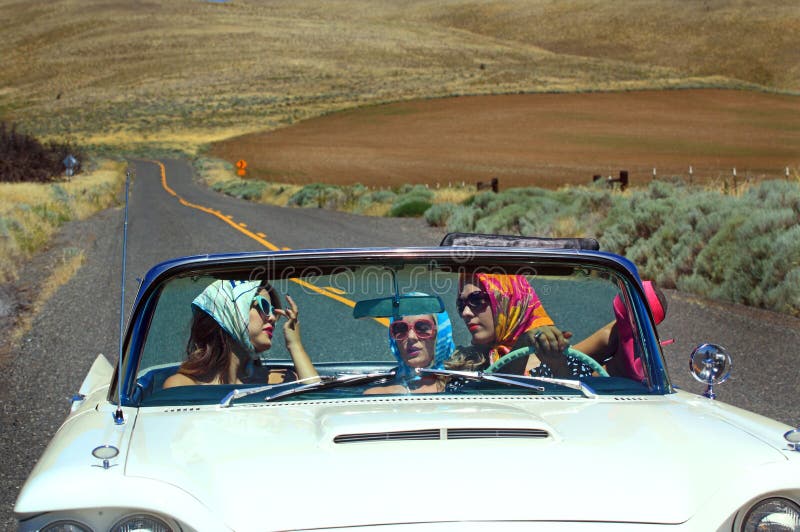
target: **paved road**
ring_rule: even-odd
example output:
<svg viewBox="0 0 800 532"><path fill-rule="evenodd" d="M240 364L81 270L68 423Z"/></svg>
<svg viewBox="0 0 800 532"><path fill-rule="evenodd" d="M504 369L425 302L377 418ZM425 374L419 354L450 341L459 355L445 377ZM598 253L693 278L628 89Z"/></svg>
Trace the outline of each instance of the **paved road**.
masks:
<svg viewBox="0 0 800 532"><path fill-rule="evenodd" d="M69 224L59 238L84 250L87 260L77 275L52 298L20 346L0 368L0 529L13 529L12 506L21 485L66 414L68 397L75 392L94 358L101 352L115 363L118 343L122 218L122 209L110 209L87 221ZM666 348L667 362L675 384L698 393L704 388L689 378L686 369L690 348L704 341L718 341L730 348L734 358L734 377L717 391L719 399L792 424L800 423L800 398L797 393L796 346L800 345L800 321L742 307L716 304L671 291L668 318L659 329L663 338L675 337L675 343ZM235 222L246 224L247 231L266 234L263 238L281 247L299 248L437 244L443 232L426 227L422 221L363 217L315 209L289 209L250 203L217 194L193 183L190 167L179 161L163 161L169 186L186 201L234 215ZM210 213L183 205L161 185L161 167L154 162L138 161L132 164L137 174L130 195L126 299L130 308L137 285L135 278L159 261L182 255L265 249L262 244Z"/></svg>

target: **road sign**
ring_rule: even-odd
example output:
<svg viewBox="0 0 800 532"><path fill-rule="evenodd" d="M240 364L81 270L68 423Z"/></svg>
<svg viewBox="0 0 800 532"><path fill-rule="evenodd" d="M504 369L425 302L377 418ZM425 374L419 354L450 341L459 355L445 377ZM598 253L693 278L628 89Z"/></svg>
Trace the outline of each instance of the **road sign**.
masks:
<svg viewBox="0 0 800 532"><path fill-rule="evenodd" d="M242 177L245 176L246 172L247 164L245 160L241 159L237 161L236 166L238 169L236 174Z"/></svg>
<svg viewBox="0 0 800 532"><path fill-rule="evenodd" d="M74 174L74 169L79 165L79 161L72 155L68 154L63 161L63 163L66 169L66 176L70 177Z"/></svg>

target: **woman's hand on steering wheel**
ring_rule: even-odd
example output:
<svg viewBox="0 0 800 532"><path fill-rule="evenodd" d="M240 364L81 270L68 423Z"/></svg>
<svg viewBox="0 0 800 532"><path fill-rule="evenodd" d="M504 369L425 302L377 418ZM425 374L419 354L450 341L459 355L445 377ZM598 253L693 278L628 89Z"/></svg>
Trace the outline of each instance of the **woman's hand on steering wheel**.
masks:
<svg viewBox="0 0 800 532"><path fill-rule="evenodd" d="M570 345L569 340L572 336L572 332L566 331L562 332L560 329L553 325L548 325L535 328L526 332L527 340L528 344L535 348L536 353L539 358L544 360L562 356L565 349Z"/></svg>

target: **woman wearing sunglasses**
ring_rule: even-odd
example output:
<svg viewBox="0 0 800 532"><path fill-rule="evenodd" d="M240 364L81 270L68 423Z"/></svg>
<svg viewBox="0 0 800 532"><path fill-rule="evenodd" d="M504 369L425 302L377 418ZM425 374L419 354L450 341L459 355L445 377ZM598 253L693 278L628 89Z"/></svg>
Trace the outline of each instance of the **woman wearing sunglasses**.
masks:
<svg viewBox="0 0 800 532"><path fill-rule="evenodd" d="M444 381L432 376L419 377L414 371L415 368L433 368L440 369L444 367L444 361L448 359L455 349L452 333L452 327L447 311L433 315L412 315L390 320L389 333L389 343L391 351L399 363L394 383L388 385L372 387L365 391L366 394L429 393L444 391ZM418 292L411 295L426 295Z"/></svg>
<svg viewBox="0 0 800 532"><path fill-rule="evenodd" d="M187 358L181 365L177 373L165 381L164 388L198 384L238 384L252 378L254 356L271 348L274 329L279 317L286 317L283 329L286 346L290 353L299 379L312 379L318 375L301 342L297 305L287 294L288 309L282 309L276 290L268 284L257 281L218 280L211 283L192 303L193 316L190 336L187 346Z"/></svg>
<svg viewBox="0 0 800 532"><path fill-rule="evenodd" d="M472 336L472 346L459 348L447 365L448 369L462 369L475 370L484 369L517 348L529 345L535 348L535 354L510 363L503 369L503 373L526 374L533 369L535 374L541 376L564 376L580 374L591 374L591 369L562 354L569 344L564 334L555 326L526 277L519 275L506 275L478 273L471 276L461 276L459 284L459 294L456 302L459 313Z"/></svg>

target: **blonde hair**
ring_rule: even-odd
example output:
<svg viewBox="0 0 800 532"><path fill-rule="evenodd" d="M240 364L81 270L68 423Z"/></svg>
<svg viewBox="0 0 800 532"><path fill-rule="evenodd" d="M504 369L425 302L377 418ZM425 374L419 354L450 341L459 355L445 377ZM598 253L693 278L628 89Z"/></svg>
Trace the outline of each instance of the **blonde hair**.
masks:
<svg viewBox="0 0 800 532"><path fill-rule="evenodd" d="M457 348L449 359L444 362L445 369L460 371L476 371L486 369L489 364L489 354L488 349L484 346L470 345Z"/></svg>

